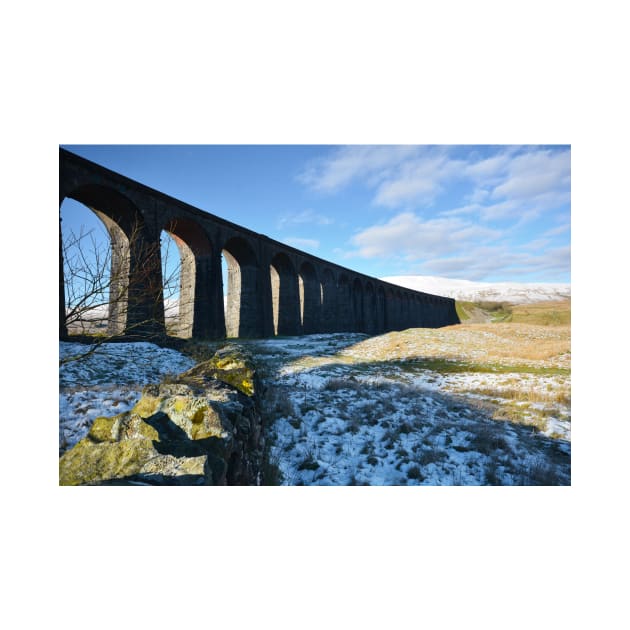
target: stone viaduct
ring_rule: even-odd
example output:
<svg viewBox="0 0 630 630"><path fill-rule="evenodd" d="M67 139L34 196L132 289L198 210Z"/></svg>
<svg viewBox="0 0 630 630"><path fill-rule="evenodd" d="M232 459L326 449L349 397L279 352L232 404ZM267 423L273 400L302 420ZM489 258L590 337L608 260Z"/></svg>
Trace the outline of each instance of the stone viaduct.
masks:
<svg viewBox="0 0 630 630"><path fill-rule="evenodd" d="M438 327L459 323L453 299L406 289L353 271L301 251L191 206L60 148L59 205L66 198L75 199L93 210L105 224L111 238L112 266L110 294L120 296L109 303L109 333L146 337L165 333L160 241L162 230L170 234L177 244L181 258L179 336L212 339L228 337L262 337L348 331L375 334L412 327ZM60 338L67 338L61 233L60 229ZM228 268L227 304L225 308L221 257L222 253Z"/></svg>

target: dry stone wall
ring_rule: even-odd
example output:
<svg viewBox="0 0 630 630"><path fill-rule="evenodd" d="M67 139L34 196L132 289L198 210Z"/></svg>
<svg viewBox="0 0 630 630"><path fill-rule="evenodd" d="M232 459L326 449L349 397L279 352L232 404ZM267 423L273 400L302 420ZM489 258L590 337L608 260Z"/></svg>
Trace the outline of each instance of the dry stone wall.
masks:
<svg viewBox="0 0 630 630"><path fill-rule="evenodd" d="M261 475L264 440L259 403L259 381L250 358L238 347L230 345L220 350L211 358L168 382L146 387L140 400L131 411L111 417L96 418L87 436L61 457L59 464L59 485L255 485L262 482Z"/></svg>

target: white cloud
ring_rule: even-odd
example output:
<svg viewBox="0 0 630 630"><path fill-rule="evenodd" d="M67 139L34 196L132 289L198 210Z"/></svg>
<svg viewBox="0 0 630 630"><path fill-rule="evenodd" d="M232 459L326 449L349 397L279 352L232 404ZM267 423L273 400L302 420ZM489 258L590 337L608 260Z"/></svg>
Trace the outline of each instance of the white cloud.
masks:
<svg viewBox="0 0 630 630"><path fill-rule="evenodd" d="M407 145L398 145L392 146L382 145L372 146L356 145L337 148L331 156L311 162L297 178L300 182L315 190L323 192L334 192L349 184L355 179L364 178L379 180L387 174L388 170L405 160L418 151L418 147Z"/></svg>
<svg viewBox="0 0 630 630"><path fill-rule="evenodd" d="M535 253L523 251L501 245L491 246L470 249L463 256L430 259L415 268L414 272L419 274L436 275L481 281L489 278L509 280L521 276L537 277L548 282L550 278L565 278L570 271L570 251L568 247L548 250L540 250Z"/></svg>
<svg viewBox="0 0 630 630"><path fill-rule="evenodd" d="M296 237L287 237L281 241L287 244L298 249L307 250L315 250L319 249L320 245L319 241L315 239L302 238Z"/></svg>
<svg viewBox="0 0 630 630"><path fill-rule="evenodd" d="M315 190L333 192L355 183L372 191L372 204L396 210L397 214L385 222L362 229L352 237L345 257L388 259L391 264L410 266L422 263L422 272L476 279L492 276L513 276L539 274L565 278L570 271L570 247L549 249L554 237L570 230L570 147L509 146L484 149L448 146L402 147L375 147L343 147L311 166L303 173L301 181ZM555 228L536 231L535 221L541 214L559 210L563 224ZM453 206L438 205L447 192Z"/></svg>
<svg viewBox="0 0 630 630"><path fill-rule="evenodd" d="M352 254L366 258L379 257L402 257L416 260L430 256L443 255L457 251L468 244L499 237L501 232L466 221L456 217L441 217L425 221L411 212L404 212L394 217L387 223L366 228L351 238L351 243L357 248Z"/></svg>
<svg viewBox="0 0 630 630"><path fill-rule="evenodd" d="M487 200L489 196L491 191L485 188L478 187L468 196L467 200L472 204L478 204L482 203Z"/></svg>
<svg viewBox="0 0 630 630"><path fill-rule="evenodd" d="M439 215L443 217L453 216L468 215L478 212L482 209L481 205L477 203L473 203L468 205L463 206L449 210L440 212Z"/></svg>
<svg viewBox="0 0 630 630"><path fill-rule="evenodd" d="M379 185L374 202L379 205L393 208L413 203L430 203L443 189L443 182L461 173L463 162L449 159L446 154L440 153L436 155L428 155L406 162L394 173Z"/></svg>
<svg viewBox="0 0 630 630"><path fill-rule="evenodd" d="M328 225L335 223L333 219L324 215L317 213L310 209L309 209L296 213L286 214L280 217L277 222L277 228L282 229L289 226L305 224Z"/></svg>
<svg viewBox="0 0 630 630"><path fill-rule="evenodd" d="M444 146L353 146L337 148L331 155L310 164L298 177L301 182L316 191L333 193L355 182L374 190L373 203L387 208L413 209L421 205L430 205L447 189L447 185L457 180L474 188L461 200L471 206L480 205L480 219L491 221L497 219L517 216L519 212L539 213L549 208L557 207L570 201L570 149L543 149L536 147L501 147L496 155L480 158L476 149L463 156L460 148L457 158L452 157L456 147ZM452 215L455 211L445 211Z"/></svg>
<svg viewBox="0 0 630 630"><path fill-rule="evenodd" d="M545 237L551 237L555 236L560 235L570 230L572 224L567 223L554 228L550 229L546 231L543 235Z"/></svg>
<svg viewBox="0 0 630 630"><path fill-rule="evenodd" d="M486 206L482 206L480 209L480 218L484 221L493 221L500 220L511 217L513 218L517 218L519 206L515 201L511 200L501 202Z"/></svg>
<svg viewBox="0 0 630 630"><path fill-rule="evenodd" d="M500 175L507 170L511 157L508 153L502 153L498 155L467 164L464 171L466 176L478 181L486 183Z"/></svg>
<svg viewBox="0 0 630 630"><path fill-rule="evenodd" d="M570 151L537 150L515 156L510 161L506 178L502 183L495 187L492 193L492 198L526 199L530 200L544 198L553 203L559 197L567 194L570 189Z"/></svg>
<svg viewBox="0 0 630 630"><path fill-rule="evenodd" d="M404 273L447 276L475 280L483 280L490 277L512 277L538 275L542 278L564 278L570 271L570 246L549 249L550 240L537 238L518 245L509 240L510 231L493 229L458 216L436 218L425 220L410 212L399 213L385 224L370 226L351 237L353 248L345 256L386 259L392 263L397 260L403 262L407 268Z"/></svg>

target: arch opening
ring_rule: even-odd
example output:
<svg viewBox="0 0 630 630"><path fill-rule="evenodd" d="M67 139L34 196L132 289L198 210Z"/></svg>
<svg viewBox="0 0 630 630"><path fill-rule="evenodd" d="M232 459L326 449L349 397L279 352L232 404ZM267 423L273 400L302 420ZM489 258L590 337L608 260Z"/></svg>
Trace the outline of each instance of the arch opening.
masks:
<svg viewBox="0 0 630 630"><path fill-rule="evenodd" d="M258 324L259 315L257 305L258 283L258 265L254 251L248 242L240 237L232 237L224 244L222 250L222 266L227 277L227 294L224 286L223 291L226 337L260 337L260 328Z"/></svg>
<svg viewBox="0 0 630 630"><path fill-rule="evenodd" d="M148 231L141 214L132 201L116 190L100 185L84 185L68 193L67 197L87 206L99 217L106 227L111 245L109 286L108 324L107 329L109 335L125 334L146 337L164 333L164 321L159 236Z"/></svg>
<svg viewBox="0 0 630 630"><path fill-rule="evenodd" d="M298 335L301 329L300 316L299 282L293 265L287 255L283 253L279 253L272 257L269 269L270 273L272 301L273 329L275 335Z"/></svg>
<svg viewBox="0 0 630 630"><path fill-rule="evenodd" d="M68 335L123 334L126 324L129 265L129 240L124 231L107 215L72 198L65 198L60 205L60 253L64 293L63 316Z"/></svg>
<svg viewBox="0 0 630 630"><path fill-rule="evenodd" d="M211 245L201 226L188 219L171 219L162 230L161 245L164 311L167 331L171 335L183 338L190 338L194 336L209 337L212 331L210 306L212 302L210 293L211 277Z"/></svg>

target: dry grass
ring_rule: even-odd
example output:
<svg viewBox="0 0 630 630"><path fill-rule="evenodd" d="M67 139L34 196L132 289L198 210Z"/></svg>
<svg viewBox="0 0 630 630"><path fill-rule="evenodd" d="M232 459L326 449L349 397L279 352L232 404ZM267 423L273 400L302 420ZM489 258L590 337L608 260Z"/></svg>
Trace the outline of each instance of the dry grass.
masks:
<svg viewBox="0 0 630 630"><path fill-rule="evenodd" d="M532 304L516 305L511 307L512 313L511 321L515 323L521 323L548 326L570 326L571 320L571 300L567 299L561 301L536 303Z"/></svg>
<svg viewBox="0 0 630 630"><path fill-rule="evenodd" d="M437 329L411 329L406 331L387 334L367 339L339 353L346 358L352 357L355 362L362 359L373 363L376 356L392 361L401 361L420 358L470 362L566 368L570 366L571 335L569 326L553 327L514 323L495 324L464 324Z"/></svg>
<svg viewBox="0 0 630 630"><path fill-rule="evenodd" d="M269 386L265 392L262 402L263 411L267 416L275 419L280 417L293 418L297 418L296 409L287 392L285 387Z"/></svg>
<svg viewBox="0 0 630 630"><path fill-rule="evenodd" d="M483 337L484 348L490 361L507 359L518 362L527 362L552 361L559 359L570 352L571 346L570 326L547 327L521 323L508 322L499 324L480 324L474 325L474 334Z"/></svg>
<svg viewBox="0 0 630 630"><path fill-rule="evenodd" d="M564 390L560 391L542 391L530 389L522 389L510 387L506 388L476 388L472 391L476 394L492 398L498 398L507 399L515 401L543 403L558 403L564 405L570 405L571 398L569 392Z"/></svg>

